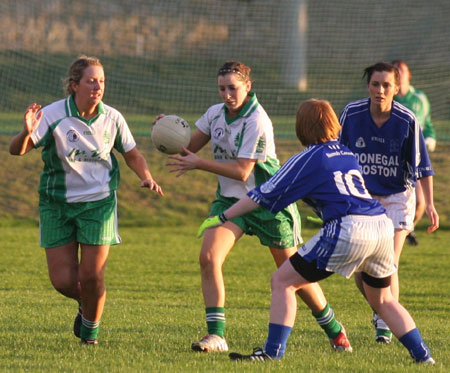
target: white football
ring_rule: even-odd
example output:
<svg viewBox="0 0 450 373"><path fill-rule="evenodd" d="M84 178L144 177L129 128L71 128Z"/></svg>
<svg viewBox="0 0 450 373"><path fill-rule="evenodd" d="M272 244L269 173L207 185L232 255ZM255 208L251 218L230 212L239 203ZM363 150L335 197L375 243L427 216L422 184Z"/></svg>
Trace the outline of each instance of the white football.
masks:
<svg viewBox="0 0 450 373"><path fill-rule="evenodd" d="M160 151L167 154L176 154L182 152L182 147L187 147L189 144L191 136L191 132L189 124L181 117L174 115L167 115L157 120L152 129L151 135L152 141L156 148Z"/></svg>

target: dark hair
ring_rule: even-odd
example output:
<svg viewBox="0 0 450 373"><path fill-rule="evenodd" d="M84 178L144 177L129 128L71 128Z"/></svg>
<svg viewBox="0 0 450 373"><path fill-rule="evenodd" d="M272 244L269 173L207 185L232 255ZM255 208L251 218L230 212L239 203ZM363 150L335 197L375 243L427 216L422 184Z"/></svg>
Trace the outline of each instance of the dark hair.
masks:
<svg viewBox="0 0 450 373"><path fill-rule="evenodd" d="M218 71L217 76L224 76L230 73L234 73L237 75L238 79L243 81L246 82L251 81L250 72L251 74L251 68L242 63L238 61L228 61L224 63L224 64Z"/></svg>
<svg viewBox="0 0 450 373"><path fill-rule="evenodd" d="M366 75L367 77L367 83L370 83L371 76L372 76L374 72L384 72L382 71L390 72L394 73L394 77L395 83L398 87L400 84L400 78L399 73L396 67L391 64L387 62L379 62L375 64L368 67L364 70L363 79Z"/></svg>
<svg viewBox="0 0 450 373"><path fill-rule="evenodd" d="M68 76L63 80L63 87L65 92L69 95L73 94L74 92L72 88L72 83L80 84L79 83L82 77L85 69L90 66L101 66L103 69L103 66L99 59L95 57L89 57L84 55L80 55L77 59L73 61L70 67L68 72Z"/></svg>
<svg viewBox="0 0 450 373"><path fill-rule="evenodd" d="M337 116L329 102L325 100L311 99L299 104L296 115L296 134L301 143L305 146L327 142L338 137L341 127Z"/></svg>

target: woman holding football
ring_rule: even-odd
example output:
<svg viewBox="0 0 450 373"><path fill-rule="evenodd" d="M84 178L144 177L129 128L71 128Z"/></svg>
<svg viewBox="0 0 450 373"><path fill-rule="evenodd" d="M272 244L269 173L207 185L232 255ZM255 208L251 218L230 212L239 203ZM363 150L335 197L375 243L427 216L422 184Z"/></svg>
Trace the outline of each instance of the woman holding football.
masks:
<svg viewBox="0 0 450 373"><path fill-rule="evenodd" d="M392 219L395 228L394 243L394 262L398 269L400 256L406 237L414 228L413 222L415 213L415 199L414 186L419 182L425 195L426 211L431 223L428 229L428 234L439 228L439 217L433 203L433 170L428 155L425 142L418 122L414 114L404 106L393 100L399 89L399 72L392 64L381 62L365 68L369 97L364 99L349 103L341 114L340 121L342 127L340 141L354 152L359 162L366 185L371 195L378 199L386 210L387 216ZM390 343L392 334L385 322L375 313L372 322L375 327L377 342ZM399 299L398 271L392 275L391 289L395 299ZM363 291L361 276L355 276L359 288Z"/></svg>
<svg viewBox="0 0 450 373"><path fill-rule="evenodd" d="M171 172L176 172L178 176L195 169L210 172L218 175L218 186L216 197L211 206L210 215L219 215L255 187L263 183L278 170L280 166L276 155L272 122L252 91L251 68L240 62L228 61L218 71L217 76L218 90L223 102L210 107L196 123L197 129L193 134L189 145L183 155L173 155L168 165L172 167ZM221 226L207 231L204 238L199 258L208 332L204 338L192 344L192 350L206 352L227 351L228 347L224 337L225 323L225 290L222 266L231 249L243 234L256 235L264 246L268 247L278 267L296 251L296 245L301 244L300 227L300 217L295 204L290 204L275 214L261 207L249 214L228 221ZM314 283L307 286L298 293L312 311L318 323L325 331L334 349L340 351L351 351L351 347L341 324L335 319L333 311L328 304L319 285ZM213 152L213 160L200 158L196 153L205 146L210 141Z"/></svg>
<svg viewBox="0 0 450 373"><path fill-rule="evenodd" d="M100 61L95 57L80 56L71 64L65 84L67 98L55 102L43 108L37 104L31 104L24 114L24 129L10 141L10 151L11 155L24 155L34 148L43 147L42 156L44 167L39 188L40 244L45 248L50 279L55 289L65 296L78 302L79 310L74 323L74 332L83 344L98 344L98 328L103 311L106 297L104 274L110 246L121 242L117 227L117 210L116 191L120 178L117 161L112 152L115 148L124 157L126 164L141 178L141 186L163 195L162 189L153 179L144 158L137 148L126 121L118 111L102 102L105 88L105 78L104 69Z"/></svg>

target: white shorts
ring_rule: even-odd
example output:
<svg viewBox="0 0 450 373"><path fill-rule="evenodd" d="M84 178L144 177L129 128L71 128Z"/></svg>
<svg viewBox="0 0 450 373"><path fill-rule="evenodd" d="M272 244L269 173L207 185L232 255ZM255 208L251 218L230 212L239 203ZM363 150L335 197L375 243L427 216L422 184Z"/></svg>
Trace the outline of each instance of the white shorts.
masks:
<svg viewBox="0 0 450 373"><path fill-rule="evenodd" d="M403 192L384 196L378 196L374 195L373 197L379 201L386 210L386 215L392 220L395 229L412 231L414 228L414 222L416 203L415 189L411 189Z"/></svg>
<svg viewBox="0 0 450 373"><path fill-rule="evenodd" d="M306 261L311 262L315 261L318 269L339 273L348 279L355 272L363 272L375 278L385 278L395 273L393 240L394 230L392 222L386 215L382 214L377 216L357 215L351 215L325 223L320 232L299 249L298 252Z"/></svg>

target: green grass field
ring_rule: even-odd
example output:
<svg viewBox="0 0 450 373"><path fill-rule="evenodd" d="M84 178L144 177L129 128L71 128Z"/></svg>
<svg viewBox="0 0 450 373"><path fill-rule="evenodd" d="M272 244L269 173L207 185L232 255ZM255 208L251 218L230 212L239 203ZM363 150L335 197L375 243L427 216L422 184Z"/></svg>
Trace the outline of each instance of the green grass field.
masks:
<svg viewBox="0 0 450 373"><path fill-rule="evenodd" d="M193 235L198 225L190 223L175 227L123 228L121 232L124 243L112 249L106 275L108 296L100 334L101 344L97 346L81 346L71 330L77 304L55 293L48 280L44 254L37 244L37 227L0 227L2 242L0 266L0 295L2 302L0 313L0 341L0 371L118 372L163 371L190 372L227 371L368 372L401 372L424 371L428 368L413 364L406 350L396 340L389 346L375 344L370 322L371 312L351 281L335 275L323 282L323 288L338 317L345 325L354 349L352 354L338 354L331 350L327 339L304 305L300 303L296 324L289 342L287 354L283 360L265 365L229 362L227 354L209 355L191 352L190 343L206 334L197 257L200 243ZM447 273L450 264L447 251L450 232L442 231L427 238L424 232L419 232L420 247L406 247L402 260L401 275L402 301L413 315L437 362L434 371L448 371L450 360L448 352L450 329L448 324L450 288ZM274 267L269 254L254 238L246 237L233 249L224 267L227 290L227 337L231 350L248 351L265 341L270 297L269 279ZM314 233L313 227L305 230L305 239Z"/></svg>
<svg viewBox="0 0 450 373"><path fill-rule="evenodd" d="M323 288L338 318L346 327L354 350L353 354L337 354L332 351L326 337L303 304L299 304L297 322L290 339L286 356L282 361L265 364L237 364L230 361L226 354L199 354L190 351L190 343L206 334L198 261L200 242L195 236L198 225L206 215L216 187L214 175L194 171L178 179L168 173L164 165L166 157L153 149L149 138L138 138L138 146L145 155L155 178L164 188L166 196L161 198L139 188L137 178L124 165L121 158L122 184L119 190L119 219L123 244L112 248L106 274L108 296L100 334L101 344L97 346L81 346L71 332L77 304L56 293L49 282L43 250L38 246L37 209L37 185L42 164L39 150L22 157L12 157L7 154L9 136L0 136L0 158L4 166L0 169L0 235L1 239L0 264L0 371L63 372L161 372L252 371L321 372L395 372L448 371L450 366L450 326L448 322L450 312L448 270L450 263L448 251L450 204L447 190L450 183L450 147L441 143L432 159L436 171L435 184L436 205L441 218L441 229L431 235L426 234L426 218L417 229L420 246L406 246L400 263L401 300L414 317L437 362L433 368L413 364L406 351L397 340L389 346L375 344L370 322L371 312L351 280L346 280L336 275L322 282ZM270 277L275 268L269 253L252 237L244 237L232 251L224 267L227 295L227 337L231 351L248 352L265 341L270 300ZM283 161L300 148L293 140L277 140L279 157ZM319 228L305 225L304 239L311 237ZM300 204L302 216L311 215L311 211Z"/></svg>

